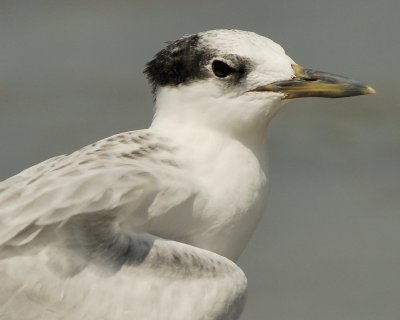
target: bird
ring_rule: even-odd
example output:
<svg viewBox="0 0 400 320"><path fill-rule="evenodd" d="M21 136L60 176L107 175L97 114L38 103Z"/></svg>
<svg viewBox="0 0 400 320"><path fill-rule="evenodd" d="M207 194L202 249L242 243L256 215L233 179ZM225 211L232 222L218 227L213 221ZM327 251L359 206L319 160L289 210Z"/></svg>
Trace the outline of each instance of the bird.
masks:
<svg viewBox="0 0 400 320"><path fill-rule="evenodd" d="M294 62L276 42L252 32L230 29L218 29L184 36L167 44L146 66L144 71L152 87L155 107L154 117L149 128L117 134L93 143L69 154L57 156L24 170L0 183L0 319L9 320L103 319L110 320L147 319L233 320L239 318L245 305L247 292L247 278L236 262L265 211L269 183L268 172L266 130L270 121L287 102L305 97L338 98L375 93L374 89L364 83L337 75L305 68Z"/></svg>

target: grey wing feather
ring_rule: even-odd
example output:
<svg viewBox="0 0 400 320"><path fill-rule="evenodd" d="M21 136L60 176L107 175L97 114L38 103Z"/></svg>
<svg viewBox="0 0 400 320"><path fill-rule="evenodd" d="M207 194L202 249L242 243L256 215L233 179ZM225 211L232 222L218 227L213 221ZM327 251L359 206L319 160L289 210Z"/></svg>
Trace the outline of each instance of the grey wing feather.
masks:
<svg viewBox="0 0 400 320"><path fill-rule="evenodd" d="M51 319L163 319L238 319L245 300L247 282L243 272L231 261L214 253L182 243L162 239L162 234L168 227L165 221L172 221L171 216L182 222L182 217L188 218L195 197L199 197L199 186L185 170L184 165L178 163L173 151L166 141L161 142L154 136L149 136L145 131L124 134L108 138L71 154L50 159L0 183L0 275L2 286L0 293L0 318L12 320ZM176 301L180 301L180 307L176 308Z"/></svg>
<svg viewBox="0 0 400 320"><path fill-rule="evenodd" d="M133 214L143 201L148 199L149 194L153 196L148 214L137 219L137 223L142 223L155 215L159 215L188 198L193 193L192 189L183 183L184 179L174 181L164 176L170 170L179 170L175 167L167 167L156 160L162 160L166 157L172 157L171 151L161 145L156 139L140 132L121 134L101 141L69 155L55 157L21 172L21 173L0 183L0 245L6 244L21 245L31 241L46 226L53 224L62 224L75 215L102 212L111 212L115 214ZM168 195L171 200L169 204L164 199ZM183 192L175 192L178 188Z"/></svg>

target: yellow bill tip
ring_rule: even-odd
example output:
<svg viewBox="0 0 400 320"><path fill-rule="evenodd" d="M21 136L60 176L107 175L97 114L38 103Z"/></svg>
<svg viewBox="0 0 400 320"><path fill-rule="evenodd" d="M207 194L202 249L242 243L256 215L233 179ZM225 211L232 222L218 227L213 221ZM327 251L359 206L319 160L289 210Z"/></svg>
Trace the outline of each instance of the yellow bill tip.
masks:
<svg viewBox="0 0 400 320"><path fill-rule="evenodd" d="M367 86L364 90L364 92L362 93L367 94L372 94L376 93L376 90L370 86Z"/></svg>

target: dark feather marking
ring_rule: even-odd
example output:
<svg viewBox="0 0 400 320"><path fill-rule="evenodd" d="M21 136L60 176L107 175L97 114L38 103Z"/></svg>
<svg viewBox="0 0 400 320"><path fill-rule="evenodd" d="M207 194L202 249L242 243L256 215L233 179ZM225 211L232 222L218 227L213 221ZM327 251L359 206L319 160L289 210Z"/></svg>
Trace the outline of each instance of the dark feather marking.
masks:
<svg viewBox="0 0 400 320"><path fill-rule="evenodd" d="M163 159L161 160L160 161L160 162L166 165L174 167L179 167L178 163L176 161L169 159Z"/></svg>
<svg viewBox="0 0 400 320"><path fill-rule="evenodd" d="M123 153L122 156L123 157L131 159L135 159L135 156L132 155L127 153Z"/></svg>
<svg viewBox="0 0 400 320"><path fill-rule="evenodd" d="M88 159L84 160L78 163L78 165L81 165L89 163L94 162L94 159Z"/></svg>
<svg viewBox="0 0 400 320"><path fill-rule="evenodd" d="M55 171L63 169L71 165L71 163L66 163L63 165L55 167L52 171Z"/></svg>
<svg viewBox="0 0 400 320"><path fill-rule="evenodd" d="M239 83L249 72L253 70L254 67L252 62L248 58L232 54L226 54L221 56L221 57L230 62L230 66L235 70L230 77L226 79L229 86L230 85L234 85Z"/></svg>
<svg viewBox="0 0 400 320"><path fill-rule="evenodd" d="M216 49L208 47L201 43L199 34L187 36L169 43L166 48L157 53L153 60L149 61L144 72L147 76L153 88L154 94L159 86L176 86L182 84L187 84L197 80L202 80L216 76L206 67L214 58L229 61L230 67L234 70L231 75L219 80L228 86L237 84L253 69L253 65L248 58L232 54L225 54Z"/></svg>
<svg viewBox="0 0 400 320"><path fill-rule="evenodd" d="M142 134L137 136L139 137L137 138L144 140L148 140L152 137L148 134Z"/></svg>
<svg viewBox="0 0 400 320"><path fill-rule="evenodd" d="M118 270L125 264L138 264L144 261L150 251L153 244L151 240L131 236L121 231L115 229L114 222L114 218L97 213L95 214L87 214L72 218L63 228L65 231L67 247L73 251L79 253L87 262L98 264L102 266L106 264Z"/></svg>
<svg viewBox="0 0 400 320"><path fill-rule="evenodd" d="M144 72L148 78L153 87L154 94L158 86L175 86L181 84L190 82L194 80L206 79L208 75L207 69L205 67L214 55L212 50L206 48L199 45L199 35L190 35L169 43L166 48L157 53L154 59L148 62Z"/></svg>
<svg viewBox="0 0 400 320"><path fill-rule="evenodd" d="M40 174L35 177L31 179L27 182L27 185L30 185L39 180L43 175L44 174Z"/></svg>
<svg viewBox="0 0 400 320"><path fill-rule="evenodd" d="M141 142L141 140L136 137L132 137L131 140L133 142L137 144L140 144Z"/></svg>
<svg viewBox="0 0 400 320"><path fill-rule="evenodd" d="M137 150L133 151L132 150L131 155L138 157L143 157L145 155L141 150L141 149Z"/></svg>

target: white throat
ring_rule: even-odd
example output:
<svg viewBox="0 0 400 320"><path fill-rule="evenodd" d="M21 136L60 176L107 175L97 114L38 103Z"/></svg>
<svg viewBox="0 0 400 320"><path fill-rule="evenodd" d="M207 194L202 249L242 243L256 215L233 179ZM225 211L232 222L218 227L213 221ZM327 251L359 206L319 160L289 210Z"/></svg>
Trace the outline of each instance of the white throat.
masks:
<svg viewBox="0 0 400 320"><path fill-rule="evenodd" d="M201 183L210 198L204 210L200 212L202 222L197 221L198 230L191 236L178 239L192 245L215 252L235 261L241 253L264 211L268 186L266 150L266 129L269 122L281 105L280 98L257 95L238 94L234 97L227 94L221 94L221 90L210 81L187 86L165 87L157 91L156 112L151 129L170 139L176 145L178 158L188 165L196 177L201 177ZM193 219L197 219L195 212Z"/></svg>
<svg viewBox="0 0 400 320"><path fill-rule="evenodd" d="M225 91L221 88L217 86L211 81L202 81L191 85L172 87L163 87L158 90L156 103L155 105L156 111L151 127L169 130L176 129L180 127L203 128L201 129L216 131L220 134L229 136L246 144L259 143L264 140L265 131L269 122L279 109L282 103L279 97L253 94L248 94L239 92Z"/></svg>

